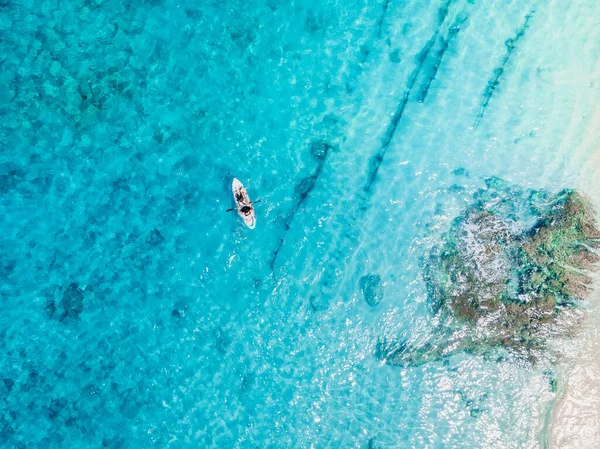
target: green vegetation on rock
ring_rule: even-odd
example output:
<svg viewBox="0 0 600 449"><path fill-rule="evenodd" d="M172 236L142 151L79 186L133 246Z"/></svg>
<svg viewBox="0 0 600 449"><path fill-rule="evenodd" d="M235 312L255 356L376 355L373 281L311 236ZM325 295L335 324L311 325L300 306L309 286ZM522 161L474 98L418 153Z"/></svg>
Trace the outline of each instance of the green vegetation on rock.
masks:
<svg viewBox="0 0 600 449"><path fill-rule="evenodd" d="M451 323L450 327L440 331L446 344L427 343L418 347L381 342L378 351L380 357L393 364L414 364L437 359L460 351L485 352L490 348L502 347L528 351L543 348L548 334L564 330L557 324L561 314L589 295L591 280L590 273L599 261L600 233L590 204L581 194L573 190L564 190L555 195L545 191L522 190L498 178L491 178L486 181L487 187L476 193L474 202L454 222L442 239L443 244L433 249L424 261L423 272L433 312L439 315L442 321Z"/></svg>

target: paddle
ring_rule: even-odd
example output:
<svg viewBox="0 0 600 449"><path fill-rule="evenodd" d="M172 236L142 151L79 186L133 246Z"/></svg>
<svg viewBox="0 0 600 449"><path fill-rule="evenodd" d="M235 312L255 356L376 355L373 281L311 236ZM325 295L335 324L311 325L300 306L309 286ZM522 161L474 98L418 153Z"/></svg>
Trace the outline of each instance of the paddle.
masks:
<svg viewBox="0 0 600 449"><path fill-rule="evenodd" d="M261 202L260 198L259 200L249 202L252 204L260 203ZM238 208L231 208L229 209L228 209L224 212L230 212L237 209Z"/></svg>

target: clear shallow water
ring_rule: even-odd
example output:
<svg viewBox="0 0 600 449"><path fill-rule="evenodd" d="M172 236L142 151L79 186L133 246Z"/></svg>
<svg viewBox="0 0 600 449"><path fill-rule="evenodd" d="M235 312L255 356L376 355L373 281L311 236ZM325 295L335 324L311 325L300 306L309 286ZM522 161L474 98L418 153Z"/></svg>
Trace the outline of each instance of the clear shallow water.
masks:
<svg viewBox="0 0 600 449"><path fill-rule="evenodd" d="M531 188L583 187L580 173L599 143L590 121L598 98L599 11L595 1L484 4L477 2L256 2L6 2L2 3L0 15L1 100L0 221L2 228L0 286L3 304L0 325L2 371L0 440L7 447L326 447L505 448L540 447L544 431L542 423L553 400L547 365L534 366L510 357L501 362L465 355L413 368L387 367L373 356L378 336L428 337L432 328L418 262L488 176L500 176ZM256 231L247 231L228 209L232 175L246 183L252 198L262 198ZM367 273L382 276L385 298L371 309L360 294L359 279ZM310 156L313 142L328 142L325 159Z"/></svg>

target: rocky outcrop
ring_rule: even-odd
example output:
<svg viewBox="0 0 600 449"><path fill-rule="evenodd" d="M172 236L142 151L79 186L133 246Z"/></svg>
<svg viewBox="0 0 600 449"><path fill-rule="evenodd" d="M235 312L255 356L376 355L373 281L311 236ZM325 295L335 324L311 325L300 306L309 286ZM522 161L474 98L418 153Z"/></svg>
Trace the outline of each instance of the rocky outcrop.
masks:
<svg viewBox="0 0 600 449"><path fill-rule="evenodd" d="M381 277L376 274L371 274L360 277L359 285L364 297L366 303L371 307L377 306L383 298L383 287L381 281Z"/></svg>
<svg viewBox="0 0 600 449"><path fill-rule="evenodd" d="M75 320L79 319L79 315L83 312L83 306L84 296L83 292L76 283L71 283L64 291L61 304L62 312L59 320L63 321L68 318L75 319Z"/></svg>
<svg viewBox="0 0 600 449"><path fill-rule="evenodd" d="M460 351L484 352L493 347L505 347L528 351L543 348L548 335L570 330L564 324L558 325L561 315L588 295L592 281L590 274L599 260L600 234L591 206L581 194L573 190L564 190L554 195L546 191L522 190L497 178L492 178L487 181L487 188L476 193L474 203L457 218L442 239L442 244L431 251L424 261L423 272L432 311L440 316L440 321L451 324L440 331L446 344L427 343L418 347L395 343L379 342L378 355L393 364L421 363Z"/></svg>

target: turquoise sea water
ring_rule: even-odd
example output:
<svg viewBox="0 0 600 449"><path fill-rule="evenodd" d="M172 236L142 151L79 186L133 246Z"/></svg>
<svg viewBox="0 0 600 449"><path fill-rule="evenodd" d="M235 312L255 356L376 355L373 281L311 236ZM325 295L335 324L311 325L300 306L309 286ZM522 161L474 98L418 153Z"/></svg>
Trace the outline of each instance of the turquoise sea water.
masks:
<svg viewBox="0 0 600 449"><path fill-rule="evenodd" d="M0 294L0 446L22 448L189 448L543 448L546 418L555 396L549 363L532 364L516 357L489 358L465 354L415 367L392 367L375 357L377 341L384 336L419 341L433 332L419 261L489 176L500 176L527 188L585 188L580 175L600 140L591 120L599 91L600 7L595 0L484 1L315 1L9 0L0 2ZM231 177L240 178L257 204L257 228L251 232L231 213ZM380 279L378 305L368 306L361 291L361 279Z"/></svg>

